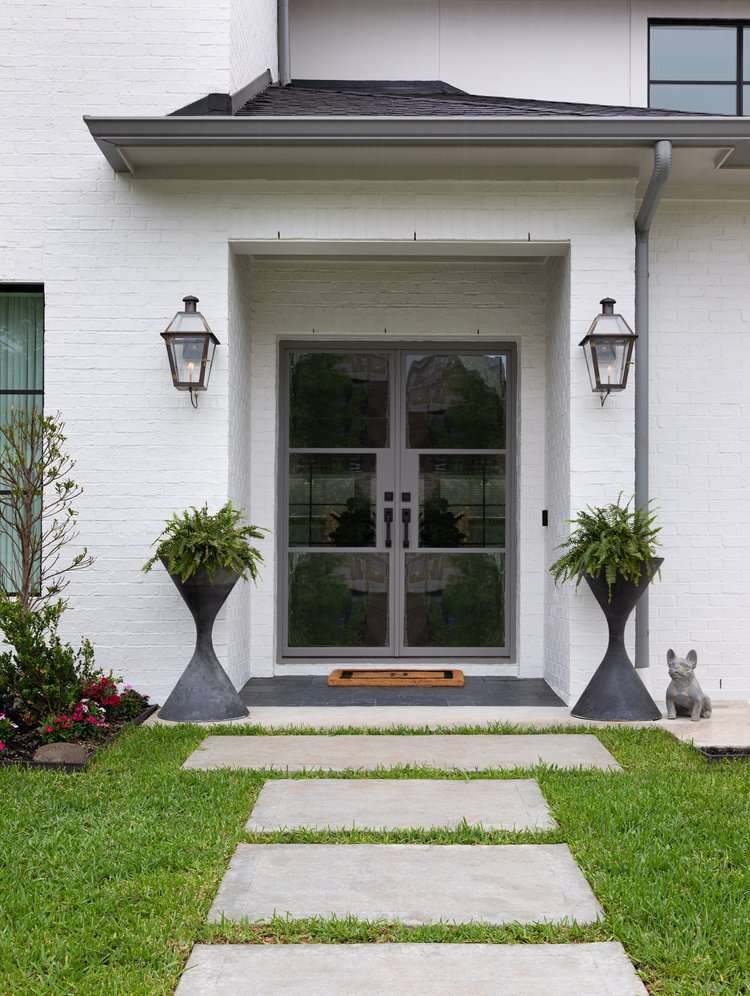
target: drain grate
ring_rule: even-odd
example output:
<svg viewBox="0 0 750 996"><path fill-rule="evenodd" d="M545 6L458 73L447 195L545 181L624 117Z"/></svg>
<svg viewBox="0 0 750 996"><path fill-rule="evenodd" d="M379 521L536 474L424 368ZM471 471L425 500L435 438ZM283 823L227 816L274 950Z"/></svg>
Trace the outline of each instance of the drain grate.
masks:
<svg viewBox="0 0 750 996"><path fill-rule="evenodd" d="M750 759L750 747L732 747L710 746L702 746L697 748L700 753L710 761L718 761L728 759Z"/></svg>
<svg viewBox="0 0 750 996"><path fill-rule="evenodd" d="M328 677L328 686L380 686L387 687L410 686L433 687L464 687L464 673L457 669L421 670L353 669L335 669Z"/></svg>

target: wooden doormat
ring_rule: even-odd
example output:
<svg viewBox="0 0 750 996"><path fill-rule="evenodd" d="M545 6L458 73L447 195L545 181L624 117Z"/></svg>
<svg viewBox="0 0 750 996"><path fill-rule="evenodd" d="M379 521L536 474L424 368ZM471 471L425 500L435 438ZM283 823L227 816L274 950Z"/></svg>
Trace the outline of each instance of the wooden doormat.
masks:
<svg viewBox="0 0 750 996"><path fill-rule="evenodd" d="M336 669L329 674L327 685L332 686L387 686L464 687L464 673L457 669L423 670L349 669Z"/></svg>

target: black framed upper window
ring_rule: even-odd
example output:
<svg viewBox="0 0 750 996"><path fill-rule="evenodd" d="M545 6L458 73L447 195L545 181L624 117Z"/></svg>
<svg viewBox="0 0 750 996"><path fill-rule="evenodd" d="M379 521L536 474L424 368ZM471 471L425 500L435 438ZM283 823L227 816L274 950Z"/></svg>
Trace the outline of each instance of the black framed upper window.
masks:
<svg viewBox="0 0 750 996"><path fill-rule="evenodd" d="M655 108L722 115L750 115L750 21L713 21L658 20L649 22L649 107Z"/></svg>

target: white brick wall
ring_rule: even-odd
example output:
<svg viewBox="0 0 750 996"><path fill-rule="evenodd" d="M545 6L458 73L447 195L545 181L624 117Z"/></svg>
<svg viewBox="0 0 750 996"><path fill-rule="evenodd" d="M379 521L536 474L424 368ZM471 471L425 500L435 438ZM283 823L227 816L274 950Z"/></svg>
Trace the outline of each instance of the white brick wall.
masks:
<svg viewBox="0 0 750 996"><path fill-rule="evenodd" d="M750 628L750 521L747 498L750 484L750 202L668 201L660 208L651 241L652 292L651 489L663 526L664 565L661 580L651 588L651 666L647 678L653 690L664 693L667 648L683 653L694 646L698 653L700 679L708 692L730 698L747 697L750 692L750 662L747 651Z"/></svg>
<svg viewBox="0 0 750 996"><path fill-rule="evenodd" d="M273 79L277 80L277 39L276 30L277 4L276 0L231 0L231 39L230 60L231 88L233 92L241 89L267 69L271 69Z"/></svg>
<svg viewBox="0 0 750 996"><path fill-rule="evenodd" d="M548 510L548 526L545 537L544 564L547 569L559 555L558 548L568 535L567 520L570 516L570 366L570 270L568 257L554 259L549 265L546 326L545 473L545 506ZM569 638L570 588L555 586L548 573L545 578L544 605L544 675L548 683L565 699L569 695L570 674Z"/></svg>

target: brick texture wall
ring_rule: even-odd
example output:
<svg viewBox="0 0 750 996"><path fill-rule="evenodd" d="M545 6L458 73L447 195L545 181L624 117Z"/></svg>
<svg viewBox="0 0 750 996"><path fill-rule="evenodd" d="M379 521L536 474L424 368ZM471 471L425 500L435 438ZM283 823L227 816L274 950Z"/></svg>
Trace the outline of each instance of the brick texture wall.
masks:
<svg viewBox="0 0 750 996"><path fill-rule="evenodd" d="M666 688L666 652L669 646L682 653L693 647L698 651L699 676L707 692L729 698L746 698L750 692L750 664L746 650L750 628L750 525L747 496L750 489L750 206L747 201L667 201L660 207L651 240L652 298L651 489L663 525L664 565L661 580L652 587L650 683L656 692Z"/></svg>

